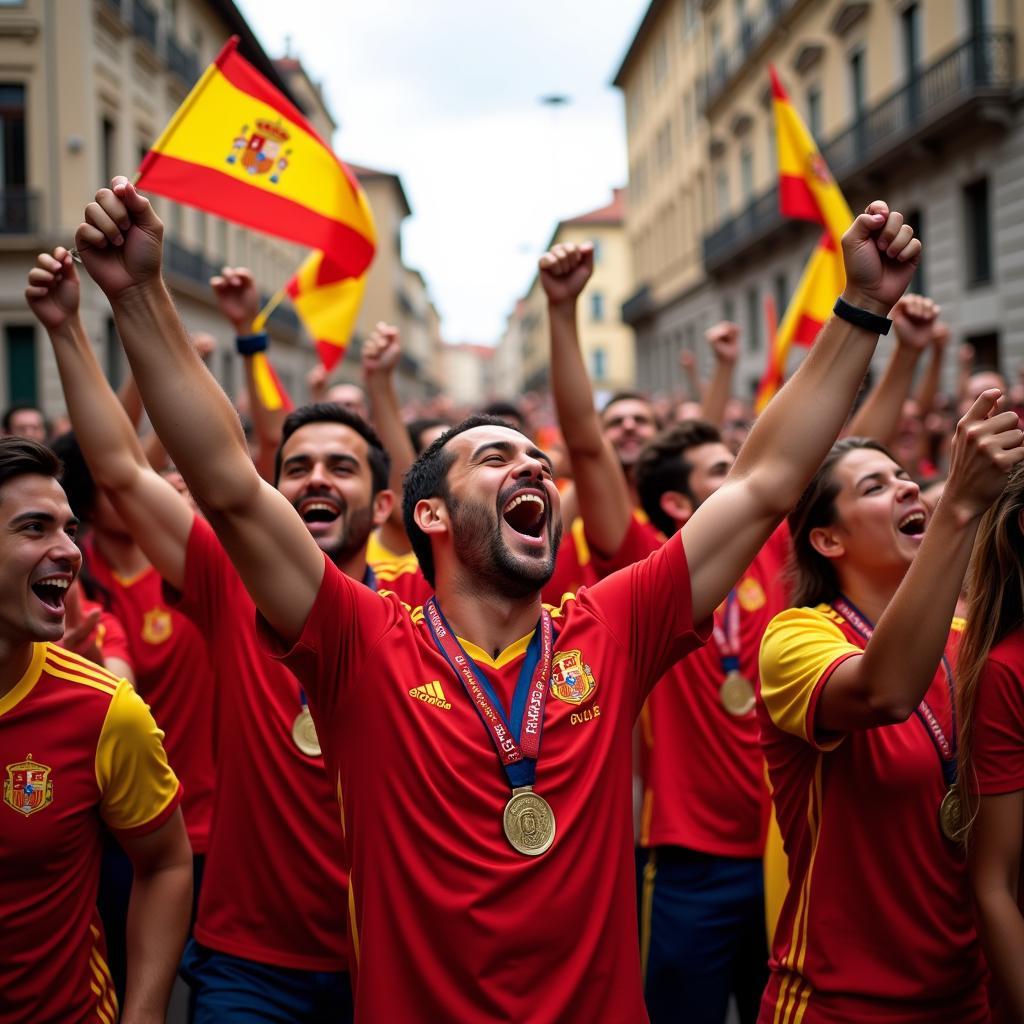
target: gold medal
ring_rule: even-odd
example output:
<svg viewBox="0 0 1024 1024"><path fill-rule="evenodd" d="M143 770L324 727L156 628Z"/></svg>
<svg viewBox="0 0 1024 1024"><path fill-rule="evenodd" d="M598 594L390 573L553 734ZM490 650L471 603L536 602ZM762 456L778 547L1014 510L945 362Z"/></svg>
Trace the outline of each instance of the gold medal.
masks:
<svg viewBox="0 0 1024 1024"><path fill-rule="evenodd" d="M742 717L752 711L755 705L755 693L753 685L737 671L733 670L729 672L720 687L720 699L723 706L730 715L737 717Z"/></svg>
<svg viewBox="0 0 1024 1024"><path fill-rule="evenodd" d="M556 828L552 809L545 799L534 792L531 787L520 787L515 789L504 810L503 817L504 832L513 848L527 856L539 856L548 850L554 839Z"/></svg>
<svg viewBox="0 0 1024 1024"><path fill-rule="evenodd" d="M320 757L322 753L312 716L307 706L304 706L294 721L292 728L292 738L297 748L304 754L311 757Z"/></svg>
<svg viewBox="0 0 1024 1024"><path fill-rule="evenodd" d="M950 786L943 798L939 808L939 820L941 831L946 838L953 842L958 842L963 826L963 811L961 799L956 786Z"/></svg>

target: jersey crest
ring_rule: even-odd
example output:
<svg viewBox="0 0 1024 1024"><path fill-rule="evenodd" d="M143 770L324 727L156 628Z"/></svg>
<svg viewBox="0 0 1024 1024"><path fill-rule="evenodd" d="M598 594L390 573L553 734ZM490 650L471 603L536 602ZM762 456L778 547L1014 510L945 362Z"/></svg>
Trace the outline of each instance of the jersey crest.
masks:
<svg viewBox="0 0 1024 1024"><path fill-rule="evenodd" d="M7 765L6 770L7 775L4 785L4 802L17 812L27 817L48 806L53 801L53 783L50 777L51 768L33 760L30 752L23 762Z"/></svg>
<svg viewBox="0 0 1024 1024"><path fill-rule="evenodd" d="M162 644L170 638L173 630L173 624L170 612L163 608L158 607L150 610L145 613L142 626L142 637L145 642L154 645Z"/></svg>
<svg viewBox="0 0 1024 1024"><path fill-rule="evenodd" d="M559 652L554 656L551 679L551 693L561 701L574 705L580 705L590 699L596 689L596 682L589 665L585 664L580 649Z"/></svg>
<svg viewBox="0 0 1024 1024"><path fill-rule="evenodd" d="M737 596L741 608L747 612L757 611L765 605L767 600L764 590L758 580L748 576L737 585Z"/></svg>

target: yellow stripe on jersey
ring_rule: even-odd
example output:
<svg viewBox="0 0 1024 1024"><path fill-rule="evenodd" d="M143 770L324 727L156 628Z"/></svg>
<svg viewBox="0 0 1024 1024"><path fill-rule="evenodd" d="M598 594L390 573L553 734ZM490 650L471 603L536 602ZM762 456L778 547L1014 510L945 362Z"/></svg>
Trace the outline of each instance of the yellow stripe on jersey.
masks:
<svg viewBox="0 0 1024 1024"><path fill-rule="evenodd" d="M48 646L46 658L48 670L55 669L77 676L83 681L89 681L102 684L112 692L116 689L119 678L107 669L81 656L51 644ZM67 678L66 674L61 678Z"/></svg>
<svg viewBox="0 0 1024 1024"><path fill-rule="evenodd" d="M45 668L48 675L93 688L112 696L115 692L116 688L108 683L99 681L74 673L62 671L47 661Z"/></svg>
<svg viewBox="0 0 1024 1024"><path fill-rule="evenodd" d="M40 676L45 664L46 651L48 644L39 642L33 644L33 651L28 667L23 675L6 694L0 697L0 716L11 710L30 693Z"/></svg>
<svg viewBox="0 0 1024 1024"><path fill-rule="evenodd" d="M162 743L164 735L153 719L148 707L127 680L121 680L111 702L102 728L95 755L95 772L101 795L100 812L105 824L116 830L128 830L142 827L157 818L178 794L179 782L167 760Z"/></svg>
<svg viewBox="0 0 1024 1024"><path fill-rule="evenodd" d="M570 532L575 548L577 560L578 564L582 567L588 565L591 560L591 555L588 544L586 540L585 527L582 517L577 516L573 521L570 528Z"/></svg>
<svg viewBox="0 0 1024 1024"><path fill-rule="evenodd" d="M90 982L91 989L97 997L97 1013L103 1021L116 1022L118 1015L118 1005L112 977L106 962L100 953L99 948L101 940L101 933L95 925L90 924L90 928L93 938L93 947L90 953L90 967L96 980Z"/></svg>
<svg viewBox="0 0 1024 1024"><path fill-rule="evenodd" d="M646 787L644 793L641 811L639 842L641 846L647 847L649 843L650 825L653 814L653 804L654 796L653 791L650 787Z"/></svg>
<svg viewBox="0 0 1024 1024"><path fill-rule="evenodd" d="M657 853L653 848L649 852L647 862L644 867L643 875L641 901L640 939L641 955L641 976L643 985L646 989L649 960L653 913L653 907L657 868Z"/></svg>
<svg viewBox="0 0 1024 1024"><path fill-rule="evenodd" d="M350 934L355 961L358 968L360 958L360 948L359 931L356 916L354 890L353 877L350 872L348 880L348 905L350 924Z"/></svg>

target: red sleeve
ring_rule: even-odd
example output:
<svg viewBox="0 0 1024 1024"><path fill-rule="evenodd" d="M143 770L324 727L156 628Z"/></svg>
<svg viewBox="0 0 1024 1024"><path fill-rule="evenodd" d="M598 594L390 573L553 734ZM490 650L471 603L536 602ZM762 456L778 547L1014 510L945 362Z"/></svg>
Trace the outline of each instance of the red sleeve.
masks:
<svg viewBox="0 0 1024 1024"><path fill-rule="evenodd" d="M642 522L632 515L626 533L618 550L611 556L602 554L590 543L590 548L593 568L599 580L613 573L645 559L662 545L663 539L649 523Z"/></svg>
<svg viewBox="0 0 1024 1024"><path fill-rule="evenodd" d="M230 608L232 601L232 581L241 581L210 524L202 516L195 515L187 543L183 589L180 593L164 581L163 594L167 604L187 616L202 630L214 630L221 615Z"/></svg>
<svg viewBox="0 0 1024 1024"><path fill-rule="evenodd" d="M974 736L974 763L979 791L983 795L998 795L1024 789L1024 683L1020 676L1003 663L990 658L985 665L978 683Z"/></svg>
<svg viewBox="0 0 1024 1024"><path fill-rule="evenodd" d="M260 647L271 657L284 663L300 681L320 717L332 718L338 704L356 684L374 685L377 680L371 666L365 670L366 658L388 631L408 614L396 594L381 595L344 575L325 554L325 571L316 599L298 640L290 647L286 646L262 616L257 611L257 629Z"/></svg>
<svg viewBox="0 0 1024 1024"><path fill-rule="evenodd" d="M564 531L556 556L554 570L551 578L542 590L542 602L558 607L566 594L575 594L582 586L591 585L598 580L594 572L589 550L585 552L587 562L581 562L579 546L574 531L574 525L570 524Z"/></svg>
<svg viewBox="0 0 1024 1024"><path fill-rule="evenodd" d="M692 617L692 598L689 573L681 536L677 533L646 558L608 576L592 587L580 591L577 600L580 606L595 613L628 654L634 668L632 680L639 689L638 698L641 703L655 683L668 669L688 653L706 643L714 622L711 618L695 627Z"/></svg>
<svg viewBox="0 0 1024 1024"><path fill-rule="evenodd" d="M98 647L105 658L118 658L134 669L126 632L119 618L110 611L102 610L98 624Z"/></svg>

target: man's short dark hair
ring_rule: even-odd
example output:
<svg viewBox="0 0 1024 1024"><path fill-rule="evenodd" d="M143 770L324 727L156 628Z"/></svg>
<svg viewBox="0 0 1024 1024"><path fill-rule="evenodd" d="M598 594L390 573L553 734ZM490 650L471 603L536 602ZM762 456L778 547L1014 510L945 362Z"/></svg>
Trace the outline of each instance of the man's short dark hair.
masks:
<svg viewBox="0 0 1024 1024"><path fill-rule="evenodd" d="M405 475L403 483L402 506L404 526L423 575L431 586L435 586L435 569L430 539L415 523L414 512L419 501L433 497L449 498L448 473L455 459L454 454L446 449L448 442L462 433L480 426L494 426L517 430L502 417L477 414L467 418L444 433L422 452Z"/></svg>
<svg viewBox="0 0 1024 1024"><path fill-rule="evenodd" d="M450 428L452 425L450 420L442 418L427 417L425 418L418 418L408 422L406 426L409 437L415 452L419 455L423 450L422 437L424 433L438 427Z"/></svg>
<svg viewBox="0 0 1024 1024"><path fill-rule="evenodd" d="M693 419L683 421L668 428L649 441L641 451L636 464L636 484L642 507L653 524L668 536L677 530L677 524L661 507L660 499L665 492L673 491L685 494L693 504L698 504L690 488L690 476L693 466L686 458L687 451L705 444L721 443L720 431L708 421Z"/></svg>
<svg viewBox="0 0 1024 1024"><path fill-rule="evenodd" d="M508 421L514 421L512 425L516 430L526 425L525 417L522 411L512 402L501 400L497 400L489 403L479 411L479 415L494 417Z"/></svg>
<svg viewBox="0 0 1024 1024"><path fill-rule="evenodd" d="M45 425L45 417L40 408L35 404L28 402L16 403L7 408L2 417L2 428L5 433L9 433L11 429L11 424L15 415L21 412L29 411L36 412L42 417Z"/></svg>
<svg viewBox="0 0 1024 1024"><path fill-rule="evenodd" d="M368 447L368 460L371 471L373 496L388 487L391 459L378 434L362 417L337 402L314 403L297 408L286 417L282 426L281 440L275 456L274 481L276 486L281 475L283 447L290 437L301 428L314 423L327 422L339 423L353 430L366 440Z"/></svg>
<svg viewBox="0 0 1024 1024"><path fill-rule="evenodd" d="M73 432L69 431L55 438L50 446L62 464L60 481L74 515L84 522L90 521L93 515L96 499L96 485Z"/></svg>
<svg viewBox="0 0 1024 1024"><path fill-rule="evenodd" d="M610 396L601 409L599 414L602 420L609 409L614 405L623 401L638 401L652 408L652 418L656 419L653 412L653 404L648 396L642 392L631 390L620 390L615 392Z"/></svg>
<svg viewBox="0 0 1024 1024"><path fill-rule="evenodd" d="M11 479L25 475L38 475L59 478L62 468L59 458L49 447L30 439L16 436L0 437L0 488Z"/></svg>

